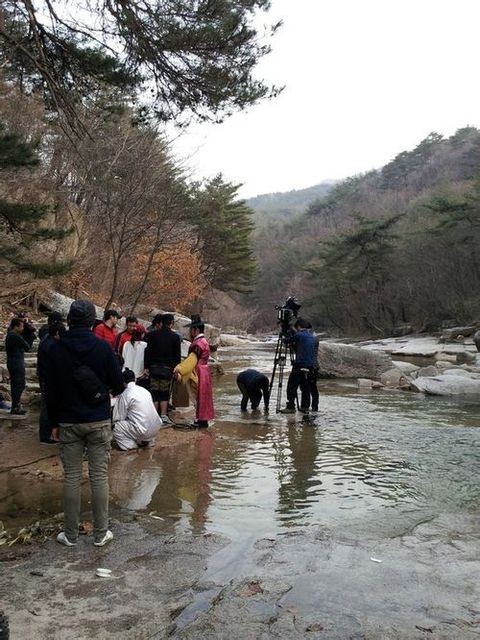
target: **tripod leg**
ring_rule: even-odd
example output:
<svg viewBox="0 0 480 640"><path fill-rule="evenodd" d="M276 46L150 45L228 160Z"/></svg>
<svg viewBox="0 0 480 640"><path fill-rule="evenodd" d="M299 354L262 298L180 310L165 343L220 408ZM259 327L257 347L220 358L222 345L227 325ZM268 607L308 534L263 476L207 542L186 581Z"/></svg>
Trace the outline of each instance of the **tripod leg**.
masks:
<svg viewBox="0 0 480 640"><path fill-rule="evenodd" d="M279 362L279 358L281 351L281 345L282 339L280 335L279 335L276 346L275 351L274 360L274 364L272 372L271 380L270 381L269 387L270 395L274 383L277 366Z"/></svg>

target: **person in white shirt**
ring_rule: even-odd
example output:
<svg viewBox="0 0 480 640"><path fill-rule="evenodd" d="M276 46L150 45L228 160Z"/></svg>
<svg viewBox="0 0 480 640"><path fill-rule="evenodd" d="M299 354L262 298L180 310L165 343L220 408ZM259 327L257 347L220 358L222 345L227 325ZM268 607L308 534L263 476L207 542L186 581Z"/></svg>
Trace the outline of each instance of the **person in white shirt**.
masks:
<svg viewBox="0 0 480 640"><path fill-rule="evenodd" d="M136 449L140 446L153 446L154 439L162 425L162 421L153 403L151 395L147 390L135 384L135 373L127 368L123 373L124 381L127 385L126 389L117 398L113 411L113 438L119 449L124 450Z"/></svg>
<svg viewBox="0 0 480 640"><path fill-rule="evenodd" d="M135 373L136 380L144 375L144 354L147 344L146 342L142 340L142 334L136 330L133 333L131 341L124 342L122 353L122 356L124 360L124 370L129 369Z"/></svg>

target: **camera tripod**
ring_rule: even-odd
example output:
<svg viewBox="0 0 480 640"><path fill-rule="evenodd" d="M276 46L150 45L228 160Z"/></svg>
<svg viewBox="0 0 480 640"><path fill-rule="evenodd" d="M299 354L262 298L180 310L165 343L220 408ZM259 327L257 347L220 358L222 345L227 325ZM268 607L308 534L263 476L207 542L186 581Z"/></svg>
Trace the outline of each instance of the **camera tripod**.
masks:
<svg viewBox="0 0 480 640"><path fill-rule="evenodd" d="M278 367L278 387L276 403L276 413L280 413L283 385L285 367L287 363L287 357L290 356L290 363L293 364L294 358L293 346L287 342L284 332L280 332L277 340L274 358L274 364L269 387L270 398Z"/></svg>

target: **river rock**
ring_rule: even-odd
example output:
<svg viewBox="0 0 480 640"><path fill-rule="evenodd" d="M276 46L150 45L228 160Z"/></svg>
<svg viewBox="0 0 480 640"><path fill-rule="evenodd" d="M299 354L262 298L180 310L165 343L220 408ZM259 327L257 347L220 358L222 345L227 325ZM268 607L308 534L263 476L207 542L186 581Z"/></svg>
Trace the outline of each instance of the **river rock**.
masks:
<svg viewBox="0 0 480 640"><path fill-rule="evenodd" d="M480 330L474 334L473 339L473 340L478 352L479 351L480 353Z"/></svg>
<svg viewBox="0 0 480 640"><path fill-rule="evenodd" d="M473 378L473 374L459 367L458 368L452 369L447 369L443 371L442 375L457 376L469 378Z"/></svg>
<svg viewBox="0 0 480 640"><path fill-rule="evenodd" d="M442 351L437 351L433 356L435 360L439 360L451 362L456 363L457 361L457 355L455 354L448 354Z"/></svg>
<svg viewBox="0 0 480 640"><path fill-rule="evenodd" d="M457 353L456 360L457 364L467 364L474 363L476 360L477 355L473 352L466 351L462 351L462 352Z"/></svg>
<svg viewBox="0 0 480 640"><path fill-rule="evenodd" d="M448 361L438 360L440 361L436 361L435 366L440 372L447 369L454 369L461 368L456 365L452 364L452 362Z"/></svg>
<svg viewBox="0 0 480 640"><path fill-rule="evenodd" d="M460 326L458 327L454 327L443 330L441 337L441 340L445 341L462 339L465 337L469 337L473 335L476 330L476 326Z"/></svg>
<svg viewBox="0 0 480 640"><path fill-rule="evenodd" d="M363 390L371 390L373 387L373 382L371 379L365 378L358 378L357 381L357 385L358 389Z"/></svg>
<svg viewBox="0 0 480 640"><path fill-rule="evenodd" d="M411 382L411 386L414 390L425 393L429 395L440 395L444 396L457 395L480 395L480 380L475 380L456 375L446 375L442 374L435 377L421 377L417 378Z"/></svg>
<svg viewBox="0 0 480 640"><path fill-rule="evenodd" d="M51 311L55 311L61 313L64 318L66 318L70 308L71 304L74 300L74 299L52 290L45 292L43 292L40 300L40 305ZM98 319L103 318L104 309L95 305L96 314Z"/></svg>
<svg viewBox="0 0 480 640"><path fill-rule="evenodd" d="M241 336L233 334L221 333L220 336L220 346L224 347L231 346L245 346L252 342L259 342L251 336Z"/></svg>
<svg viewBox="0 0 480 640"><path fill-rule="evenodd" d="M392 336L395 337L400 337L415 333L414 332L415 330L414 326L410 324L405 324L399 325L393 328L392 332Z"/></svg>
<svg viewBox="0 0 480 640"><path fill-rule="evenodd" d="M395 367L399 369L406 375L410 375L416 372L420 369L420 367L409 362L403 361L395 361L394 359L393 363Z"/></svg>
<svg viewBox="0 0 480 640"><path fill-rule="evenodd" d="M422 367L417 370L417 378L420 377L431 377L439 375L439 371L435 366L431 365L430 366Z"/></svg>
<svg viewBox="0 0 480 640"><path fill-rule="evenodd" d="M398 368L393 368L388 370L380 375L380 381L384 386L393 387L400 387L407 384L407 380L403 372Z"/></svg>
<svg viewBox="0 0 480 640"><path fill-rule="evenodd" d="M394 368L391 358L385 353L363 349L355 346L336 343L332 343L320 342L318 350L319 376L326 378L334 377L343 378L366 378L379 379L380 375L386 371Z"/></svg>
<svg viewBox="0 0 480 640"><path fill-rule="evenodd" d="M365 378L358 378L357 381L357 388L361 391L365 391L384 388L382 384L378 381L373 380Z"/></svg>

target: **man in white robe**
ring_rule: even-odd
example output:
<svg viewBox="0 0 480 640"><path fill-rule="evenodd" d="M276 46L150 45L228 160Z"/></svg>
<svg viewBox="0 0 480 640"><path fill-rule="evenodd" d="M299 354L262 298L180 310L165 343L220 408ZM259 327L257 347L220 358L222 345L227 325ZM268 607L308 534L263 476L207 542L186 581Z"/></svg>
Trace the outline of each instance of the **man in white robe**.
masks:
<svg viewBox="0 0 480 640"><path fill-rule="evenodd" d="M127 387L117 398L113 411L113 437L118 447L122 450L136 449L140 446L153 446L154 439L162 425L162 421L153 403L151 395L147 390L135 384L135 374L127 368L122 374Z"/></svg>

